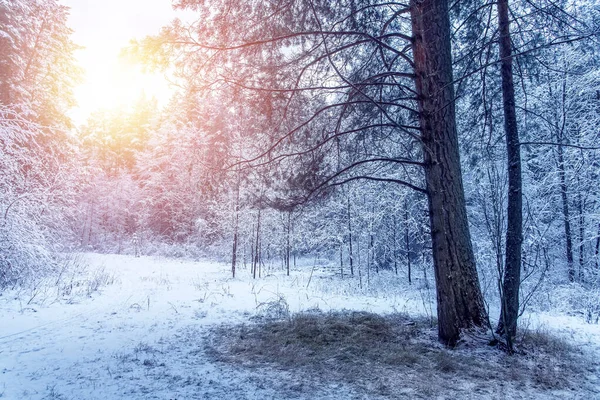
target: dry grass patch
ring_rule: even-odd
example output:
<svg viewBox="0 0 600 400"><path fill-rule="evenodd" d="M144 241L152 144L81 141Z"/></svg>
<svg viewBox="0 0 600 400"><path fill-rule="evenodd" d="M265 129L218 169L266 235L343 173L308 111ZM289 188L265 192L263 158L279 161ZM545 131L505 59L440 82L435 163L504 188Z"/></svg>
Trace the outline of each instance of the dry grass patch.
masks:
<svg viewBox="0 0 600 400"><path fill-rule="evenodd" d="M217 361L253 368L267 368L296 372L298 376L309 377L314 382L337 381L349 385L373 398L428 398L453 395L459 398L504 398L508 396L516 398L528 398L542 395L547 398L567 398L571 395L586 393L592 396L600 396L600 389L586 379L586 374L598 372L598 365L591 363L579 350L547 334L530 332L521 343L526 352L522 355L510 356L482 342L477 345L464 345L450 351L436 342L436 329L423 319L412 319L403 314L381 315L362 312L336 312L328 313L312 312L297 314L280 321L264 321L251 324L215 327L209 334L207 348L208 354Z"/></svg>

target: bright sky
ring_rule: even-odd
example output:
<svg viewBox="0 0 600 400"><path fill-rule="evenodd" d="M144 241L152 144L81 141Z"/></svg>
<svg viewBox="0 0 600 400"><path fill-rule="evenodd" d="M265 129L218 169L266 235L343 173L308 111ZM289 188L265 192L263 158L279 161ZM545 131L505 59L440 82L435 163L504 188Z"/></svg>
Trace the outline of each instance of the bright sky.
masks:
<svg viewBox="0 0 600 400"><path fill-rule="evenodd" d="M131 38L139 38L158 33L161 27L167 24L176 17L181 17L171 8L171 0L59 0L71 8L70 27L74 30L73 39L75 43L86 48L75 53L78 61L85 70L85 82L74 90L79 107L71 112L71 116L77 125L84 123L91 113L102 108L126 107L130 105L144 93L149 97L156 96L160 104L166 104L171 93L168 84L160 74L143 74L140 67L129 65L118 58L122 48L127 46Z"/></svg>

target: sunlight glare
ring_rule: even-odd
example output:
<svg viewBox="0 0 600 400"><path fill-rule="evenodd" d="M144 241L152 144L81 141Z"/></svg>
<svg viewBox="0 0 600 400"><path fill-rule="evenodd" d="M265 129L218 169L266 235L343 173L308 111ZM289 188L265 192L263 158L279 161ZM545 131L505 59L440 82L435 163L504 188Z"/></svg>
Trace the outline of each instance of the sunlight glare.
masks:
<svg viewBox="0 0 600 400"><path fill-rule="evenodd" d="M116 46L94 46L94 50L83 49L78 56L79 63L85 70L84 82L74 90L78 107L71 116L77 124L83 123L90 113L100 109L129 108L143 95L149 98L155 97L160 105L164 105L171 96L172 90L163 75L159 73L145 73L141 66L133 64L124 59L119 57L120 49Z"/></svg>
<svg viewBox="0 0 600 400"><path fill-rule="evenodd" d="M142 66L131 64L119 57L123 48L128 46L131 39L138 39L158 33L160 28L168 24L175 18L186 20L194 18L192 13L173 11L171 0L58 0L70 8L69 26L74 30L73 41L84 48L74 53L78 63L85 71L84 82L74 89L77 105L69 114L76 125L83 124L92 113L101 109L127 108L132 106L143 93L149 98L156 97L159 106L166 105L174 91L160 73L147 74L142 72Z"/></svg>

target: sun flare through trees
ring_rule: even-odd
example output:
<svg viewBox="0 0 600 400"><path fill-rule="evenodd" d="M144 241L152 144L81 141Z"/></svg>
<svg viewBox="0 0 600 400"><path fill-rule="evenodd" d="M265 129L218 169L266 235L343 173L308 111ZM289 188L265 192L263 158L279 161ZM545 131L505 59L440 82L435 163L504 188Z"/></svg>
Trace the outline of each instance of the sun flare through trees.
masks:
<svg viewBox="0 0 600 400"><path fill-rule="evenodd" d="M99 3L89 0L0 0L0 296L33 288L35 300L44 286L70 277L70 294L81 268L75 260L93 253L130 255L140 267L148 256L208 260L225 263L231 282L249 281L259 310L265 309L254 286L273 278L305 285L306 297L314 279L329 279L328 287L377 298L392 285L398 297L418 293L421 310L428 318L429 328L401 329L395 323L414 326L402 318L338 314L336 308L322 321L290 314L289 305L280 297L268 304L269 312L284 316L284 326L265 318L273 343L262 342L254 324L247 332L255 348L243 357L263 357L274 349L256 350L261 346L303 338L302 323L311 325L311 346L336 343L340 336L361 347L365 339L350 333L360 329L371 340L381 333L381 345L403 335L409 342L430 328L444 350L491 346L516 357L527 353L526 324L521 317L557 310L596 326L600 317L600 67L600 3L596 0L467 1L423 0L390 1L370 0L161 0ZM244 346L225 334L212 351L226 361L233 356L221 346ZM137 303L137 312L152 310L151 293ZM195 281L194 286L205 292L202 305L219 296ZM97 278L89 297L111 279ZM219 297L234 297L223 284ZM168 303L179 316L179 304Z"/></svg>

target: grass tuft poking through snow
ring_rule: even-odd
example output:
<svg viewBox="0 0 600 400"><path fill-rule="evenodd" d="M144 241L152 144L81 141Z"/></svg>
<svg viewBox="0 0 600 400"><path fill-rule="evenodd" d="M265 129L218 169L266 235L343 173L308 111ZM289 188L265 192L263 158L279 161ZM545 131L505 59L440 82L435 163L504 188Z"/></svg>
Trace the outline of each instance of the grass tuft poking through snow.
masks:
<svg viewBox="0 0 600 400"><path fill-rule="evenodd" d="M299 375L342 382L373 398L434 398L439 396L464 398L466 388L474 397L501 398L508 396L515 398L569 398L576 390L578 397L585 393L593 397L598 394L597 387L586 379L586 373L599 372L598 366L570 344L543 331L527 331L519 343L523 354L510 356L493 347L474 349L467 346L450 351L435 341L436 332L425 318L415 319L403 314L380 315L366 312L345 311L324 313L316 311L296 314L288 318L234 326L222 325L212 329L206 350L216 361L253 369L266 367Z"/></svg>

